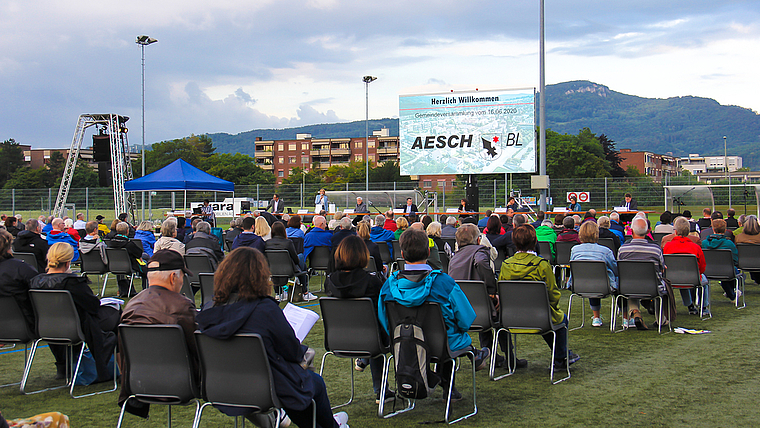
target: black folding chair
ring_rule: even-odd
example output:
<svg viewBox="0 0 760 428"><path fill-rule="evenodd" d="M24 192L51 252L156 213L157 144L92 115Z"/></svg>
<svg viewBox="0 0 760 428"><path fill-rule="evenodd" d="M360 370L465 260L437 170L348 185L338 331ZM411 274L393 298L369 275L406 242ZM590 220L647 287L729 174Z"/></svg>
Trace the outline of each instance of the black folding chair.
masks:
<svg viewBox="0 0 760 428"><path fill-rule="evenodd" d="M39 273L40 269L37 262L36 256L32 253L20 252L14 252L13 255L14 258L21 260L28 264L34 268L35 268Z"/></svg>
<svg viewBox="0 0 760 428"><path fill-rule="evenodd" d="M704 304L703 306L705 292L704 288L701 284L701 276L696 255L690 254L665 254L664 257L666 267L665 276L671 283L672 289L694 289L698 298L698 303L700 307L700 316L704 321L703 314ZM707 319L712 317L710 310L710 315Z"/></svg>
<svg viewBox="0 0 760 428"><path fill-rule="evenodd" d="M138 274L132 270L131 258L125 248L107 248L106 251L108 263L108 269L110 273L117 275L125 275L130 277L129 292L130 295L134 289L133 284L134 277Z"/></svg>
<svg viewBox="0 0 760 428"><path fill-rule="evenodd" d="M86 254L79 250L81 265L81 273L87 275L97 275L98 281L102 281L102 287L99 296L103 297L105 294L109 271L108 264L102 261L99 250L93 250ZM102 278L104 274L106 278Z"/></svg>
<svg viewBox="0 0 760 428"><path fill-rule="evenodd" d="M540 252L540 256L548 261L553 265L555 261L554 262L554 257L551 250L551 243L547 241L538 241Z"/></svg>
<svg viewBox="0 0 760 428"><path fill-rule="evenodd" d="M24 370L28 359L29 343L36 339L36 335L29 326L15 298L11 296L0 296L0 344L25 345ZM0 388L9 386L20 385L20 382L10 384L0 385Z"/></svg>
<svg viewBox="0 0 760 428"><path fill-rule="evenodd" d="M116 427L121 427L127 402L132 399L148 404L168 405L168 426L171 427L171 406L176 405L187 405L195 402L194 422L200 409L198 384L182 327L178 325L130 325L122 324L118 327L126 367L123 375L127 376L126 381L132 394L123 404ZM241 365L236 364L234 368L242 370Z"/></svg>
<svg viewBox="0 0 760 428"><path fill-rule="evenodd" d="M664 299L659 293L659 288L660 280L657 274L656 267L653 261L635 260L618 260L619 282L619 286L618 293L615 298L614 308L623 307L618 304L622 303L622 299L652 299L655 303L655 308L659 310L659 315L658 320L662 320ZM618 332L625 330L628 326L623 326L623 329L614 331L617 316L612 319L613 327L613 331ZM661 325L658 325L658 333L661 333ZM672 332L672 326L669 322L669 328Z"/></svg>
<svg viewBox="0 0 760 428"><path fill-rule="evenodd" d="M282 249L280 250L266 250L265 255L268 261L273 282L278 287L282 287L292 280L294 285L293 290L290 294L290 300L292 301L295 294L295 286L300 283L299 276L306 274L295 266L289 254L288 250Z"/></svg>
<svg viewBox="0 0 760 428"><path fill-rule="evenodd" d="M202 306L209 302L213 300L214 294L214 273L200 273L199 276L200 289L201 293Z"/></svg>
<svg viewBox="0 0 760 428"><path fill-rule="evenodd" d="M428 353L431 363L440 364L452 364L451 378L446 399L445 422L451 424L464 420L477 414L475 366L475 355L474 348L470 347L456 351L450 350L448 342L447 332L440 306L433 302L426 302L417 307L406 307L393 301L385 302L390 332L393 332L406 317L415 317L418 321L422 320L422 327L425 337L425 342L428 346ZM450 422L451 404L451 395L456 374L456 360L460 357L469 355L472 364L471 372L472 376L473 400L473 408L471 412ZM386 418L414 409L415 400L410 400L409 405L405 408L382 417ZM385 369L384 379L388 377L388 368ZM384 393L381 393L381 403L384 399Z"/></svg>
<svg viewBox="0 0 760 428"><path fill-rule="evenodd" d="M387 355L390 351L387 335L381 333L376 314L377 309L371 298L341 299L330 297L324 297L319 301L324 324L325 342L325 351L320 368L320 376L324 371L325 363L328 355L333 355L340 358L348 358L350 362L351 384L351 393L348 402L331 407L335 409L352 403L354 396L354 363L356 358L365 358L372 359L382 357L384 376L382 380L383 390L387 384L386 367L389 363ZM378 416L382 417L384 400L382 398L378 410Z"/></svg>
<svg viewBox="0 0 760 428"><path fill-rule="evenodd" d="M746 272L755 273L760 272L760 244L736 244L738 252L739 262L739 269Z"/></svg>
<svg viewBox="0 0 760 428"><path fill-rule="evenodd" d="M214 273L214 268L209 257L203 254L186 254L184 257L187 268L194 274L188 279L195 292L200 286L200 273Z"/></svg>
<svg viewBox="0 0 760 428"><path fill-rule="evenodd" d="M491 298L488 293L484 281L470 280L456 280L457 283L468 299L476 314L476 318L471 325L469 331L479 333L489 331L493 332L493 338L491 346L492 357L490 363L489 378L493 379L495 370L497 346L496 339L496 331L500 326L498 322L493 320L491 307L492 308Z"/></svg>
<svg viewBox="0 0 760 428"><path fill-rule="evenodd" d="M402 255L400 244L398 240L393 240L391 243L393 250L393 257L395 265L397 270L403 270L405 262ZM452 250L455 247L451 246Z"/></svg>
<svg viewBox="0 0 760 428"><path fill-rule="evenodd" d="M568 316L568 327L570 319L573 297L580 297L581 299L596 298L602 299L611 295L611 289L605 261L570 261L570 267L572 282L569 288L571 292L569 300L567 316ZM581 328L585 325L585 305L582 301L582 322L580 326L569 330L570 331ZM611 304L611 311L610 320L614 318L615 307ZM612 330L612 321L611 323L611 332Z"/></svg>
<svg viewBox="0 0 760 428"><path fill-rule="evenodd" d="M735 288L737 295L740 290L742 294L742 306L739 306L739 298L735 298L735 303L736 309L741 309L747 306L744 296L744 279L742 275L737 275L735 269L733 262L733 258L731 250L725 249L704 249L703 251L705 256L706 264L705 274L708 279L720 281L729 281L733 280L735 283Z"/></svg>
<svg viewBox="0 0 760 428"><path fill-rule="evenodd" d="M249 409L251 413L267 413L273 411L277 412L275 427L279 427L282 406L277 396L269 362L263 340L259 334L238 334L224 340L212 338L196 330L195 337L201 362L202 396L205 402L197 412L192 427L199 427L204 409L210 405L218 405L243 409ZM314 427L316 427L316 407L312 401ZM245 359L246 364L240 364L241 359Z"/></svg>
<svg viewBox="0 0 760 428"><path fill-rule="evenodd" d="M393 260L389 250L388 245L386 241L379 241L374 243L377 244L382 261L384 264L388 265L389 274L392 270L394 261Z"/></svg>
<svg viewBox="0 0 760 428"><path fill-rule="evenodd" d="M327 246L315 246L309 255L309 266L312 270L320 272L321 281L320 282L320 291L323 291L324 287L324 280L330 268L330 259L332 256L332 250Z"/></svg>
<svg viewBox="0 0 760 428"><path fill-rule="evenodd" d="M613 238L599 238L598 243L598 244L606 247L610 249L615 257L617 257L617 251L615 247L615 242Z"/></svg>
<svg viewBox="0 0 760 428"><path fill-rule="evenodd" d="M22 394L31 394L70 386L69 392L72 398L79 398L116 391L117 387L117 365L114 360L113 389L76 396L74 394L74 388L85 347L85 341L76 307L71 294L66 290L30 290L30 295L34 308L38 337L33 343L22 381L21 390ZM29 393L25 391L26 386L38 345L42 340L49 344L67 346L67 366L74 361L73 348L81 344L78 357L71 373L66 370L66 385L40 390ZM114 358L117 353L114 346Z"/></svg>
<svg viewBox="0 0 760 428"><path fill-rule="evenodd" d="M497 331L495 341L498 341L498 336L503 333L515 335L512 340L516 351L516 334L535 334L544 335L551 334L553 338L550 367L550 380L554 385L571 377L569 365L566 363L567 376L557 381L553 380L557 334L567 326L553 324L547 288L545 282L531 281L499 281L498 285L500 300L500 327ZM509 372L492 380L497 381L505 377L513 375L517 369L510 364ZM567 348L565 359L569 363L569 348ZM510 363L517 360L514 355L510 359Z"/></svg>
<svg viewBox="0 0 760 428"><path fill-rule="evenodd" d="M561 273L561 281L563 286L566 286L567 272L569 268L572 247L579 244L574 241L557 241L555 244L556 255L555 268L559 268Z"/></svg>

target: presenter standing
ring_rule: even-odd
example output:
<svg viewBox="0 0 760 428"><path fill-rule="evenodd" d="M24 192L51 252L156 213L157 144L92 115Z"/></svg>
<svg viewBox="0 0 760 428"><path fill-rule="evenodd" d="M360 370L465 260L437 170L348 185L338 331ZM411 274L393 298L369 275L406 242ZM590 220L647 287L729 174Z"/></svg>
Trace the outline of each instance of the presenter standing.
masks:
<svg viewBox="0 0 760 428"><path fill-rule="evenodd" d="M329 203L328 198L326 194L326 191L323 187L316 196L315 201L315 206L321 206L323 210L327 212L329 207Z"/></svg>
<svg viewBox="0 0 760 428"><path fill-rule="evenodd" d="M208 222L212 227L215 227L215 214L213 208L210 204L208 199L205 199L201 208L201 213L204 221Z"/></svg>

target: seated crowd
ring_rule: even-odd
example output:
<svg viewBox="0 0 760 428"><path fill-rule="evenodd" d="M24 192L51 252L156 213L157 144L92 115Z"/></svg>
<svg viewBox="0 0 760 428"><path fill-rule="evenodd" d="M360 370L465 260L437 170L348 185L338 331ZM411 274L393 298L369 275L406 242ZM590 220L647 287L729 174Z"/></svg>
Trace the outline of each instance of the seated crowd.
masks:
<svg viewBox="0 0 760 428"><path fill-rule="evenodd" d="M95 221L49 218L30 219L20 226L15 216L0 232L0 296L14 296L30 328L35 327L28 289L58 289L70 291L97 368L98 382L110 379L106 365L117 344L117 324L177 324L182 326L195 369L200 366L193 331L223 340L239 333L257 333L263 339L283 413L261 414L252 409L217 406L220 411L232 416L244 415L258 426L274 426L276 420L301 426L311 425L315 413L317 426L348 427L344 411L333 415L323 378L307 368L307 347L299 342L277 302L289 300L285 286L272 285L266 251L286 250L301 289L291 289L293 299L309 301L319 298L309 290L309 256L318 247L328 247L330 259L324 287L328 295L339 298L371 297L384 340L391 338L385 303L392 301L411 308L431 301L440 304L451 351L470 350L477 371L485 367L491 357L497 367L525 368L529 361L517 358L510 334L502 335L496 349L492 347L493 332L479 332L480 348L474 348L468 332L476 314L457 281L482 280L490 299L491 315L498 321L498 280L542 281L546 285L552 321L558 330L554 368L566 368L581 358L568 349L568 316L559 308L561 281L551 263L558 242L572 242L570 261L603 261L611 293L619 288L619 260L642 260L654 263L658 281L657 288L671 309L674 296L665 279L665 254L693 254L697 259L705 298L700 303L694 289L680 289L682 302L690 314L710 314L704 249L729 249L739 276L737 244L760 244L760 225L755 215L735 217L732 209L728 212L732 230L720 212L705 209L703 218L693 221L688 211L677 217L666 211L654 227L641 211L624 227L617 212L597 218L592 209L583 216L558 214L552 222L541 211L534 222L525 213L489 214L479 221L467 216L442 216L439 222L427 215L395 217L391 210L372 219L368 214L354 219L339 214L328 223L324 215L314 215L308 228L299 215L276 216L259 210L233 221L221 242L207 221L193 221L189 231L172 216L162 222L157 240L152 222L144 221L134 228L123 214L108 228L100 215ZM133 271L142 277L142 289L138 294L125 275L118 275L118 296L131 298L121 312L99 302L85 277L70 272L81 255L96 254L107 265L107 248L126 249ZM206 255L215 271L213 299L197 311L193 301L181 294L188 269L183 256L190 254ZM376 401L396 398L384 378L381 359L356 359L355 369L362 372L369 365ZM627 298L623 310L623 326L647 330L641 307L654 314L652 301ZM148 417L149 406L131 397L124 376L118 403L137 416ZM65 347L51 345L58 379L68 376L72 369L65 356ZM446 394L452 377L451 366L439 363L434 372ZM600 299L591 298L592 327L603 326ZM726 298L735 302L742 294L732 281L721 281ZM13 252L32 252L41 271L14 258ZM667 326L676 312L668 309L654 323ZM450 393L453 402L463 398L454 385ZM541 254L539 242L547 242L550 254ZM753 281L760 281L760 272L751 272ZM123 369L128 362L120 354L119 363ZM656 242L653 234L667 234ZM384 263L384 249L392 258ZM566 285L573 288L572 274ZM544 336L550 348L552 338ZM401 267L392 272L396 261Z"/></svg>

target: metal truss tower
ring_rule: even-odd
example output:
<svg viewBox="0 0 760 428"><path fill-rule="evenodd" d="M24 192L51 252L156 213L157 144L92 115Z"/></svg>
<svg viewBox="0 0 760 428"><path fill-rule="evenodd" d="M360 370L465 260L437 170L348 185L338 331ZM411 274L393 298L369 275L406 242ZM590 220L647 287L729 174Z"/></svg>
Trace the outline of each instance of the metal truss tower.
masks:
<svg viewBox="0 0 760 428"><path fill-rule="evenodd" d="M135 216L135 199L134 192L124 193L124 182L133 179L132 167L129 157L129 147L127 137L127 129L125 125L130 118L111 113L107 114L83 114L79 116L56 201L53 213L56 217L61 217L67 199L86 129L93 126L97 126L101 134L109 135L111 162L111 169L113 184L115 217L122 213L129 213L134 220Z"/></svg>

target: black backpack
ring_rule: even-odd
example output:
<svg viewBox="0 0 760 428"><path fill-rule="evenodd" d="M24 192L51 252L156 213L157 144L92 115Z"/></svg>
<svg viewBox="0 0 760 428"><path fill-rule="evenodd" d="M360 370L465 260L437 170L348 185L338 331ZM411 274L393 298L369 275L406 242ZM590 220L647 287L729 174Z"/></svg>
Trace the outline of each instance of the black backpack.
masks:
<svg viewBox="0 0 760 428"><path fill-rule="evenodd" d="M395 366L397 386L397 394L408 399L422 399L430 395L439 381L438 376L428 370L430 361L428 353L429 349L425 341L424 333L421 327L423 323L415 313L415 317L407 317L394 329L392 337L393 351L395 358Z"/></svg>

